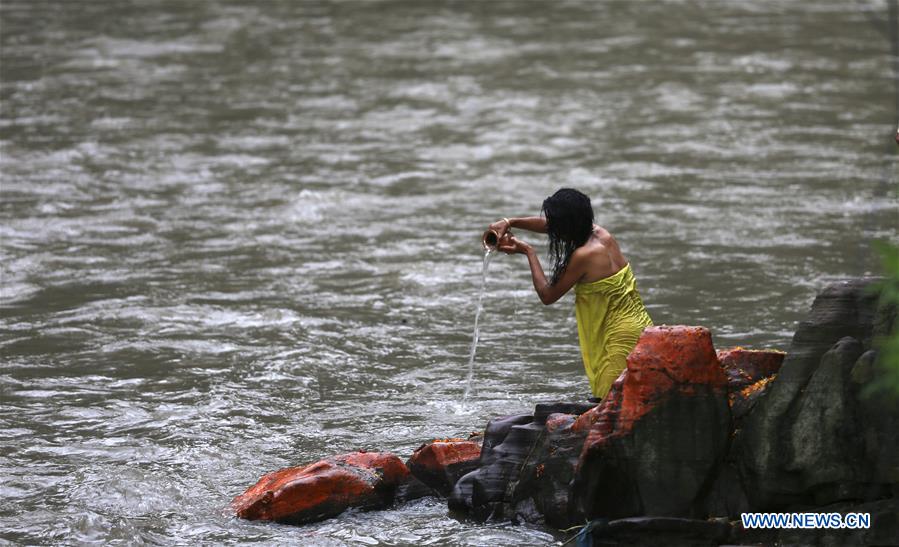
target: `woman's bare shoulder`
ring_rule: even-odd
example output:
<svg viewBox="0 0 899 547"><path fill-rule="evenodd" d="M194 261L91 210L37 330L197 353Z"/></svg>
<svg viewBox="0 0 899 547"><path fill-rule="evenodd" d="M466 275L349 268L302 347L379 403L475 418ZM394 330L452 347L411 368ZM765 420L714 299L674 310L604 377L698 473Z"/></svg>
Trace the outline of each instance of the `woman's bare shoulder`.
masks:
<svg viewBox="0 0 899 547"><path fill-rule="evenodd" d="M611 264L611 268L614 273L626 266L628 262L626 258L623 254L614 236L607 230L601 227L598 227L599 229L597 233L598 238L602 243Z"/></svg>
<svg viewBox="0 0 899 547"><path fill-rule="evenodd" d="M605 228L599 225L594 224L594 229L593 233L605 244L613 244L617 242L611 232Z"/></svg>

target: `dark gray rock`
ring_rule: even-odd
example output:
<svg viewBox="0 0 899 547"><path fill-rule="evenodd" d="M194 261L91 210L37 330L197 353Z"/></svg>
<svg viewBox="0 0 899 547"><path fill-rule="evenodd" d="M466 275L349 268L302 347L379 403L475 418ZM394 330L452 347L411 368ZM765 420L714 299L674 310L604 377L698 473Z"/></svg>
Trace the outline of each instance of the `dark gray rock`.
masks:
<svg viewBox="0 0 899 547"><path fill-rule="evenodd" d="M530 427L533 422L533 415L525 414L499 418L489 422L486 428L478 468L460 478L456 483L448 500L449 508L455 511L464 512L474 519L482 521L492 518L502 518L506 489L513 476L516 476L525 458L533 446L539 431L536 426Z"/></svg>
<svg viewBox="0 0 899 547"><path fill-rule="evenodd" d="M410 474L397 485L394 499L395 503L401 504L426 497L438 497L440 493L433 489L411 474Z"/></svg>
<svg viewBox="0 0 899 547"><path fill-rule="evenodd" d="M854 442L857 419L849 387L849 373L863 351L861 343L853 338L847 337L842 339L826 353L803 391L795 401L794 409L795 415L790 428L790 435L784 439L782 461L786 469L794 470L789 484L783 484L781 489L795 488L810 499L801 499L796 501L810 501L819 504L848 499L863 499L867 472L857 464L863 459L862 446Z"/></svg>
<svg viewBox="0 0 899 547"><path fill-rule="evenodd" d="M727 399L726 378L713 348L709 331L703 328L675 326L647 329L629 358L627 372L621 375L601 404L575 419L572 415L554 414L548 418L542 433L507 496L513 506L516 518L532 522L544 522L558 528L566 528L595 517L616 518L644 515L673 516L705 516L704 500L726 452L730 428L730 415Z"/></svg>
<svg viewBox="0 0 899 547"><path fill-rule="evenodd" d="M544 436L547 418L560 413L575 415L591 410L596 404L558 402L537 404L533 415L510 416L491 421L486 428L478 469L467 474L458 480L449 499L449 509L462 512L477 520L514 518L512 495L524 465L532 455ZM540 509L526 510L534 518L539 518Z"/></svg>
<svg viewBox="0 0 899 547"><path fill-rule="evenodd" d="M689 396L682 393L673 394L634 424L630 434L613 439L601 450L582 460L580 472L574 485L577 505L587 518L599 516L614 518L644 515L680 517L705 517L705 498L710 491L727 449L730 427L730 417L725 390L697 384Z"/></svg>
<svg viewBox="0 0 899 547"><path fill-rule="evenodd" d="M586 431L580 433L572 431L568 428L577 416L571 414L556 414L549 418L549 426L545 428L529 459L524 463L517 479L510 485L509 498L513 506L513 519L534 523L542 523L549 524L557 528L567 528L584 521L583 517L572 503L571 488L586 436Z"/></svg>
<svg viewBox="0 0 899 547"><path fill-rule="evenodd" d="M740 392L735 396L732 394L730 395L732 403L731 408L731 413L734 429L738 429L742 427L743 420L755 407L759 400L763 398L771 384L770 382L759 386L757 390L744 397Z"/></svg>
<svg viewBox="0 0 899 547"><path fill-rule="evenodd" d="M732 526L725 520L706 520L664 517L633 517L618 520L592 522L585 533L585 537L581 544L596 546L610 545L621 546L635 546L664 545L670 547L682 547L715 546L727 543L732 534Z"/></svg>
<svg viewBox="0 0 899 547"><path fill-rule="evenodd" d="M711 517L717 517L738 518L741 513L752 511L735 463L726 460L712 484L704 501L705 505L704 513Z"/></svg>
<svg viewBox="0 0 899 547"><path fill-rule="evenodd" d="M578 466L572 493L575 508L586 518L622 518L646 515L670 517L705 517L705 500L724 459L728 445L731 421L727 395L727 380L712 344L710 331L701 327L670 326L646 328L628 360L628 368L610 392L609 402L598 406L600 415L590 428ZM587 417L593 417L592 410L577 420L575 428Z"/></svg>
<svg viewBox="0 0 899 547"><path fill-rule="evenodd" d="M888 485L890 495L899 497L899 398L884 392L869 389L882 373L875 350L869 350L860 357L853 367L850 374L853 396L858 403L857 410L856 437L863 447L862 452L873 482Z"/></svg>
<svg viewBox="0 0 899 547"><path fill-rule="evenodd" d="M893 308L878 306L878 297L868 289L873 279L842 282L828 287L815 299L808 321L801 323L779 373L743 421L742 428L735 437L732 457L737 463L750 504L759 510L775 510L801 504L823 504L853 500L873 500L889 494L899 479L899 458L896 451L884 450L896 448L897 414L881 401L866 400L862 395L864 380L869 377L874 357L865 353L871 346L876 334L888 331L896 313Z"/></svg>

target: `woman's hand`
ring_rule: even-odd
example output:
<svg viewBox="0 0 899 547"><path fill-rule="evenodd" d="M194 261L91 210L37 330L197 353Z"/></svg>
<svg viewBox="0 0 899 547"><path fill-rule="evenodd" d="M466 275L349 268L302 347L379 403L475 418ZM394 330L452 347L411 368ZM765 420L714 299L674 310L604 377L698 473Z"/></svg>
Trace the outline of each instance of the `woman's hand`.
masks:
<svg viewBox="0 0 899 547"><path fill-rule="evenodd" d="M506 234L511 227L511 222L507 219L504 218L493 223L489 225L489 229L497 233L498 234L498 238L502 239Z"/></svg>
<svg viewBox="0 0 899 547"><path fill-rule="evenodd" d="M529 244L523 241L519 240L513 236L510 235L501 239L498 245L498 249L508 254L513 254L517 253L522 254L526 254L531 251L533 251L533 247Z"/></svg>

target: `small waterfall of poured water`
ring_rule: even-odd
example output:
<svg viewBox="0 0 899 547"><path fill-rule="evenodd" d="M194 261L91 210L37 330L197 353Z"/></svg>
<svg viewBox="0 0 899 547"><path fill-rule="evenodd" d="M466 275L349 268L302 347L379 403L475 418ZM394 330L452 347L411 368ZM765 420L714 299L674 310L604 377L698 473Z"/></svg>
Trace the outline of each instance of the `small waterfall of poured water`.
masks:
<svg viewBox="0 0 899 547"><path fill-rule="evenodd" d="M462 402L463 406L466 403L472 386L474 360L479 339L479 320L483 307L483 300L486 284L488 267L494 251L488 248L484 253L482 268L482 278L480 292L478 297L474 325L473 335L469 354L467 383Z"/></svg>

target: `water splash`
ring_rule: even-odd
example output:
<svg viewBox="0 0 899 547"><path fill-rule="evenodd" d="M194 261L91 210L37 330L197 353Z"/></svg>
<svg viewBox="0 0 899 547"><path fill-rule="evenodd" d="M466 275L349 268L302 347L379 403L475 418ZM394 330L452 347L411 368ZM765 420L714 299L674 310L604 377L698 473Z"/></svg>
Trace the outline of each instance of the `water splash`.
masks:
<svg viewBox="0 0 899 547"><path fill-rule="evenodd" d="M474 330L469 355L467 382L462 401L463 409L471 391L473 376L473 368L476 351L479 338L479 320L483 307L483 299L486 286L487 274L489 264L493 255L493 250L489 249L484 253L482 268L482 278L480 292L478 297L474 325Z"/></svg>

